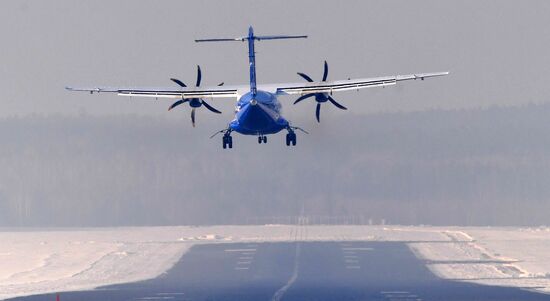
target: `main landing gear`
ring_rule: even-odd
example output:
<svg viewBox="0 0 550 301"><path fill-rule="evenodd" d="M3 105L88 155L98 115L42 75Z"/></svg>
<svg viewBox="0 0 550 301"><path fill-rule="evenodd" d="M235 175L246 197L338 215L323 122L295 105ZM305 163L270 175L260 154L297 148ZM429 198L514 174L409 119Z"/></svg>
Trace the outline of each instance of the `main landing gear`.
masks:
<svg viewBox="0 0 550 301"><path fill-rule="evenodd" d="M230 131L226 131L228 132L225 132L222 139L223 145L223 149L229 148L232 149L233 144L231 134L230 136L231 132Z"/></svg>
<svg viewBox="0 0 550 301"><path fill-rule="evenodd" d="M286 136L286 145L289 146L295 146L297 142L297 140L295 130L297 130L301 131L306 134L310 134L308 132L299 127L289 126L288 125L287 130L288 132Z"/></svg>
<svg viewBox="0 0 550 301"><path fill-rule="evenodd" d="M232 149L233 145L232 135L231 137L232 130L228 128L217 132L213 134L210 138L212 138L219 134L223 134L222 141L222 145L223 149L228 149L226 148ZM297 142L297 136L295 130L299 130L306 134L310 134L308 132L298 127L288 126L287 129L288 133L286 135L286 146L295 146ZM258 144L267 143L267 136L262 134L258 135Z"/></svg>
<svg viewBox="0 0 550 301"><path fill-rule="evenodd" d="M295 146L296 144L296 135L293 129L289 128L288 131L289 131L286 135L286 145L289 146L292 144L292 146Z"/></svg>
<svg viewBox="0 0 550 301"><path fill-rule="evenodd" d="M259 144L264 143L264 144L267 143L267 136L263 135L259 135L261 136L258 136L258 142Z"/></svg>
<svg viewBox="0 0 550 301"><path fill-rule="evenodd" d="M224 133L223 134L222 141L222 145L223 149L228 149L226 148L232 149L233 145L233 143L231 135L232 130L229 128L217 132L215 133L210 137L211 139L215 137L216 135Z"/></svg>

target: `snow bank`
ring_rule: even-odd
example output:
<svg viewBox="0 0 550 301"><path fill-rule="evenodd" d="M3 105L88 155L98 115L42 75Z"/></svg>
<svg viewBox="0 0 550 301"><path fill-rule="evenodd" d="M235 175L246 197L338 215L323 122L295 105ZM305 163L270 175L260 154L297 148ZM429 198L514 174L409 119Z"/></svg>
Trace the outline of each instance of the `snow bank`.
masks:
<svg viewBox="0 0 550 301"><path fill-rule="evenodd" d="M105 285L143 280L157 277L174 265L193 244L236 242L331 241L395 241L406 242L416 255L423 260L434 273L444 278L496 285L506 285L550 291L550 233L549 229L457 228L379 226L304 226L271 225L263 226L164 227L130 228L0 232L0 299L51 292L91 289Z"/></svg>
<svg viewBox="0 0 550 301"><path fill-rule="evenodd" d="M429 242L410 243L409 246L419 258L424 259L432 272L445 279L467 281L481 284L518 287L546 292L550 292L550 229L545 228L529 229L507 228L456 228L452 230L445 230L440 233L454 233L455 239L447 243ZM458 237L459 232L462 237Z"/></svg>
<svg viewBox="0 0 550 301"><path fill-rule="evenodd" d="M160 229L113 229L82 231L13 232L0 232L0 299L26 295L72 290L90 289L100 286L142 280L156 277L171 267L191 245L177 242Z"/></svg>

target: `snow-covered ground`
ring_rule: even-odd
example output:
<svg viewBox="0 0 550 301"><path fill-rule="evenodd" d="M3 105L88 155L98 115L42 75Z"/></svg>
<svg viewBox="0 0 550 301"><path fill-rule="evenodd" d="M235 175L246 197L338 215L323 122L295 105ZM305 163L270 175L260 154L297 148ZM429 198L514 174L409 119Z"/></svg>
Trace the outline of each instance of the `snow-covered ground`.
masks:
<svg viewBox="0 0 550 301"><path fill-rule="evenodd" d="M440 277L486 284L516 286L550 292L550 229L543 228L531 229L503 228L455 228L386 226L308 226L269 225L263 226L163 227L81 229L75 230L25 231L0 231L0 299L40 293L90 289L100 286L154 278L166 271L194 244L207 243L241 242L314 241L356 240L361 241L397 241L406 242L419 258L425 260L428 267Z"/></svg>

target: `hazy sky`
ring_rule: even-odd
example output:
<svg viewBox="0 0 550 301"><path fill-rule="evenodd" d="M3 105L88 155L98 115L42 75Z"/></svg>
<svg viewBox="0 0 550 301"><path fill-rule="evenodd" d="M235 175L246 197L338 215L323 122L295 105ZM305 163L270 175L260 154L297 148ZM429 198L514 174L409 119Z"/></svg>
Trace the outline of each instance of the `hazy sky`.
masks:
<svg viewBox="0 0 550 301"><path fill-rule="evenodd" d="M232 217L297 213L305 203L310 214L373 214L399 223L505 224L548 223L546 205L550 191L550 139L548 133L550 61L550 1L134 1L5 1L0 1L0 142L0 225L107 225L212 222L229 222ZM320 125L314 120L315 102L308 101L292 106L293 97L282 97L284 117L312 134L299 136L298 147L286 148L283 133L271 136L267 145L257 145L255 137L235 135L235 150L223 151L220 138L207 139L213 132L227 127L236 100L218 99L208 102L223 112L221 116L200 109L197 115L197 128L191 128L188 105L167 113L171 101L66 92L64 86L177 86L168 79L174 76L190 84L195 81L197 63L203 68L203 84L248 84L247 50L244 43L196 44L193 39L243 36L251 24L258 34L308 34L308 40L264 41L256 45L259 83L301 81L298 70L320 80L325 58L330 63L329 79L338 79L451 70L451 76L333 95L350 110L344 111L325 104ZM512 106L482 110L451 110L491 106ZM539 105L516 107L529 103L543 103ZM428 111L406 114L393 112Z"/></svg>
<svg viewBox="0 0 550 301"><path fill-rule="evenodd" d="M462 108L544 102L549 94L550 32L548 21L550 2L541 1L300 1L48 1L0 1L0 34L2 41L0 56L0 116L62 113L118 114L122 113L164 115L168 118L188 117L188 113L166 113L169 101L155 102L143 99L130 100L112 95L93 96L65 92L63 87L67 85L138 86L174 86L168 79L175 76L187 82L194 82L197 63L203 67L203 84L216 84L221 81L231 84L246 83L249 76L245 44L194 44L194 38L244 36L249 25L253 25L259 34L308 34L308 40L261 42L257 47L258 80L262 83L300 81L296 71L308 73L317 80L321 77L323 60L327 59L330 67L329 79L337 79L449 70L453 75L424 82L415 82L384 89L373 89L340 94L336 97L356 114L384 111L408 111L435 108ZM282 98L287 117L296 121L313 116L314 105L305 103L290 109L292 97ZM211 117L223 124L230 120L234 101L227 99L212 102L227 114ZM326 110L324 114L343 114L335 110Z"/></svg>

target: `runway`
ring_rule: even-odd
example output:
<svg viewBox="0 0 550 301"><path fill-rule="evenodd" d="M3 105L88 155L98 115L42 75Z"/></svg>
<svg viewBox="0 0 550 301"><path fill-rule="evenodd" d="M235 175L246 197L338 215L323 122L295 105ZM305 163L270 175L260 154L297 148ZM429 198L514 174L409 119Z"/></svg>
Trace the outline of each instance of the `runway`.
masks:
<svg viewBox="0 0 550 301"><path fill-rule="evenodd" d="M171 270L158 278L146 281L105 287L92 291L61 293L61 301L92 301L105 300L170 301L197 300L327 300L393 300L397 301L446 300L550 300L550 296L520 289L479 285L440 279L432 274L404 243L382 242L294 242L288 243L215 244L194 246ZM55 301L55 294L49 294L11 299L19 301Z"/></svg>

